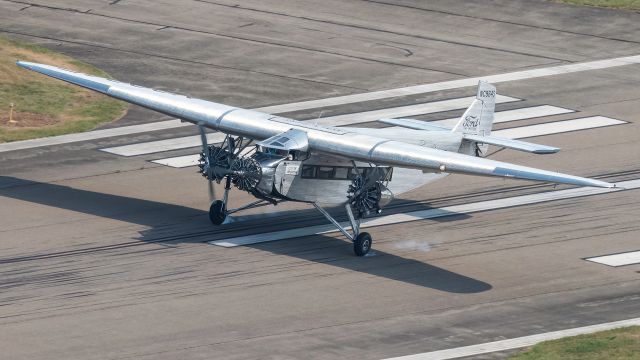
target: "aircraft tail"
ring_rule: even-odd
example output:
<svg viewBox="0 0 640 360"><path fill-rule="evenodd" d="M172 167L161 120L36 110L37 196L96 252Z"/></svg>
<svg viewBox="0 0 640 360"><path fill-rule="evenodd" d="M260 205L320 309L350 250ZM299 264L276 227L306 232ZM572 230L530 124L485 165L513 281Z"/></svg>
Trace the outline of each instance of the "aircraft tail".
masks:
<svg viewBox="0 0 640 360"><path fill-rule="evenodd" d="M487 82L481 80L478 84L476 99L472 103L462 116L459 121L452 130L454 132L459 132L466 135L489 136L493 125L496 95L496 88ZM474 149L475 155L482 155L486 154L489 145L475 141L476 148Z"/></svg>

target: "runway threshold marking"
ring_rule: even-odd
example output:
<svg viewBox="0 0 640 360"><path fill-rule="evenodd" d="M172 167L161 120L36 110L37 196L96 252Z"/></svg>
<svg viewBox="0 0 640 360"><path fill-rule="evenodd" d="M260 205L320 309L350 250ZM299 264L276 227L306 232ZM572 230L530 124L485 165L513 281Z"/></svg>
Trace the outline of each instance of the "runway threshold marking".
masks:
<svg viewBox="0 0 640 360"><path fill-rule="evenodd" d="M542 124L525 126L494 131L492 135L516 139L561 133L617 125L626 124L627 122L615 119L599 116L595 116L554 122ZM182 156L163 158L151 161L154 163L176 168L183 168L198 165L200 154L191 154ZM201 142L197 137L196 142L192 147L198 146Z"/></svg>
<svg viewBox="0 0 640 360"><path fill-rule="evenodd" d="M627 122L602 116L592 116L590 117L586 117L568 120L518 127L500 130L492 132L492 135L515 139L562 133L616 125L626 124Z"/></svg>
<svg viewBox="0 0 640 360"><path fill-rule="evenodd" d="M331 106L424 93L474 86L482 79L494 83L522 80L548 76L610 68L640 63L640 55L630 56L541 68L507 73L483 76L392 89L314 100L256 108L252 110L275 114ZM105 138L179 127L191 125L175 119L173 120L101 130L96 130L78 134L63 135L31 140L18 141L4 144L0 144L0 152L18 150Z"/></svg>
<svg viewBox="0 0 640 360"><path fill-rule="evenodd" d="M433 209L421 210L378 217L366 220L361 223L361 228L396 224L463 214L468 214L478 212L546 202L550 201L575 198L595 195L618 191L640 188L640 179L617 183L618 188L603 188L583 187L563 190L551 191L533 194L497 199ZM290 229L266 233L255 234L212 241L209 244L228 248L313 235L336 232L336 228L329 224L300 228ZM347 227L348 223L344 221L341 225Z"/></svg>
<svg viewBox="0 0 640 360"><path fill-rule="evenodd" d="M550 332L497 341L467 346L403 356L384 359L387 360L443 360L474 356L484 354L528 347L544 341L555 340L561 338L587 334L619 328L640 325L640 318L633 318L631 319L604 323Z"/></svg>
<svg viewBox="0 0 640 360"><path fill-rule="evenodd" d="M162 165L175 168L183 168L195 166L199 165L200 154L188 154L190 155L179 156L153 160L150 162Z"/></svg>
<svg viewBox="0 0 640 360"><path fill-rule="evenodd" d="M466 97L405 106L395 107L322 118L313 122L320 125L343 126L372 121L387 117L395 117L410 116L462 109L470 105L475 97ZM173 139L153 141L99 149L113 154L124 156L134 156L179 149L201 146L201 141L199 135L190 136ZM209 135L210 143L216 143L224 140L225 134L219 133ZM521 99L505 96L498 96L496 103L502 103L520 101Z"/></svg>
<svg viewBox="0 0 640 360"><path fill-rule="evenodd" d="M522 120L542 117L573 113L575 112L575 110L549 105L541 105L537 106L533 106L509 110L494 112L494 124L499 123ZM452 128L459 121L460 117L456 117L430 122L431 123Z"/></svg>
<svg viewBox="0 0 640 360"><path fill-rule="evenodd" d="M619 253L587 258L585 260L602 264L614 267L626 266L627 265L640 264L640 251L631 251L627 252Z"/></svg>

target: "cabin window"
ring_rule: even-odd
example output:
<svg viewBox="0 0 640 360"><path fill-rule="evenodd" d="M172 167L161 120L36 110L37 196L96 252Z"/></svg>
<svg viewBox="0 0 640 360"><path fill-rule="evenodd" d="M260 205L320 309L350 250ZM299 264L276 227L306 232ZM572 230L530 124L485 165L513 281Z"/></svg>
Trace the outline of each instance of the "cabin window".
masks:
<svg viewBox="0 0 640 360"><path fill-rule="evenodd" d="M302 165L301 178L314 179L324 179L347 180L353 180L359 173L365 177L373 174L374 168L368 167L363 167L357 168L357 172L353 167L334 167L324 166ZM392 177L393 168L389 167L378 167L379 171L383 172L387 175L383 179L383 181L390 181Z"/></svg>
<svg viewBox="0 0 640 360"><path fill-rule="evenodd" d="M383 168L386 172L386 177L385 175L384 181L390 181L392 180L393 168L394 167L389 167L391 168Z"/></svg>
<svg viewBox="0 0 640 360"><path fill-rule="evenodd" d="M301 177L304 178L314 178L315 176L315 171L316 167L315 166L307 165L303 165L301 173Z"/></svg>
<svg viewBox="0 0 640 360"><path fill-rule="evenodd" d="M334 177L335 179L346 180L348 179L349 169L350 168L342 167L336 167Z"/></svg>
<svg viewBox="0 0 640 360"><path fill-rule="evenodd" d="M349 167L349 179L355 179L357 176L362 174L363 172L363 168L355 168L351 167L350 169Z"/></svg>
<svg viewBox="0 0 640 360"><path fill-rule="evenodd" d="M321 167L323 166L317 168L317 178L322 179L331 179L335 177L335 174L336 168L332 167Z"/></svg>

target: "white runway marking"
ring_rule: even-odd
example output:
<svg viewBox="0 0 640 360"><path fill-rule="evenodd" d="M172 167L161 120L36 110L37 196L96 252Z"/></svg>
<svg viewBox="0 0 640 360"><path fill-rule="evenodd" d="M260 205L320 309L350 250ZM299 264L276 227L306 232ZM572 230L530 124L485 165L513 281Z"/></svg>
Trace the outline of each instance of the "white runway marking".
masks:
<svg viewBox="0 0 640 360"><path fill-rule="evenodd" d="M97 130L81 133L56 136L0 144L0 153L9 151L18 150L77 142L94 140L111 137L127 135L169 129L193 125L189 123L184 123L179 120L168 120L166 121L156 122L144 124L119 127L109 129Z"/></svg>
<svg viewBox="0 0 640 360"><path fill-rule="evenodd" d="M600 116L591 116L593 117L588 117L562 121L526 126L500 130L492 132L492 135L516 139L561 133L615 125L626 124L627 122L606 117Z"/></svg>
<svg viewBox="0 0 640 360"><path fill-rule="evenodd" d="M151 161L151 162L175 168L182 168L194 166L198 165L200 157L200 154L192 154L190 155L180 156L161 159Z"/></svg>
<svg viewBox="0 0 640 360"><path fill-rule="evenodd" d="M322 125L342 126L371 121L386 117L394 117L409 116L461 109L469 106L475 97L466 97L420 104L382 109L323 118L313 122ZM186 148L201 146L201 141L199 135L190 136L172 139L147 142L101 149L100 150L123 156L133 156ZM215 143L223 141L225 135L221 133L211 134L210 142ZM496 103L519 101L520 99L504 96L498 96Z"/></svg>
<svg viewBox="0 0 640 360"><path fill-rule="evenodd" d="M155 152L168 151L199 146L201 146L200 135L195 136L189 136L156 141L146 142L108 148L104 148L99 150L126 157L155 153ZM223 141L226 135L222 133L211 133L206 135L209 143L218 143Z"/></svg>
<svg viewBox="0 0 640 360"><path fill-rule="evenodd" d="M640 251L634 251L632 252L628 252L609 255L588 258L584 259L586 260L610 266L615 267L630 265L640 263Z"/></svg>
<svg viewBox="0 0 640 360"><path fill-rule="evenodd" d="M391 358L385 360L443 360L474 356L482 354L522 348L534 345L540 342L591 333L625 327L640 325L640 317L626 320L605 323L538 334L516 338L480 344L449 349Z"/></svg>
<svg viewBox="0 0 640 360"><path fill-rule="evenodd" d="M522 80L556 75L602 69L640 63L640 55L623 57L588 62L571 64L492 75L468 78L429 84L412 86L400 88L321 99L259 108L254 110L270 113L281 113L353 103L395 97L419 94L465 87L476 86L479 80L485 80L494 84L504 82Z"/></svg>
<svg viewBox="0 0 640 360"><path fill-rule="evenodd" d="M522 80L555 75L609 68L640 63L640 55L623 57L543 68L493 75L469 78L415 86L335 97L331 98L307 101L257 108L253 110L276 114L293 111L338 105L387 98L473 86L481 79L494 83ZM0 145L0 152L25 149L37 147L92 140L104 138L179 127L191 125L187 123L181 123L178 119L141 125L125 126L113 129L99 130L76 134L56 136L32 140L18 141Z"/></svg>
<svg viewBox="0 0 640 360"><path fill-rule="evenodd" d="M151 162L171 167L177 168L181 168L195 166L199 164L200 154L191 154L187 155L167 158L162 159L152 160ZM239 155L246 155L255 149L250 146L242 151Z"/></svg>
<svg viewBox="0 0 640 360"><path fill-rule="evenodd" d="M498 123L522 120L570 113L574 113L576 110L569 109L548 105L541 105L539 106L535 106L510 110L495 112L494 115L494 123ZM458 117L430 122L433 124L453 128L460 118Z"/></svg>
<svg viewBox="0 0 640 360"><path fill-rule="evenodd" d="M493 135L516 139L545 135L549 135L558 133L596 128L614 125L626 124L626 122L601 116L590 117L561 121L535 125L525 126L516 128L499 130L492 133ZM152 162L172 167L179 168L194 166L198 164L199 154L192 154L192 155L164 158L152 161ZM199 137L193 140L198 142L191 146L199 146ZM513 120L519 120L512 117L510 118Z"/></svg>
<svg viewBox="0 0 640 360"><path fill-rule="evenodd" d="M483 211L540 203L549 201L574 198L607 193L623 189L633 189L640 188L640 179L618 183L619 188L600 188L584 187L555 191L484 201L441 208L422 210L379 217L363 221L360 228L395 224L442 217L452 215L473 213ZM302 228L298 228L237 237L209 242L209 244L225 247L232 247L307 236L338 231L330 224ZM346 221L342 226L347 226Z"/></svg>

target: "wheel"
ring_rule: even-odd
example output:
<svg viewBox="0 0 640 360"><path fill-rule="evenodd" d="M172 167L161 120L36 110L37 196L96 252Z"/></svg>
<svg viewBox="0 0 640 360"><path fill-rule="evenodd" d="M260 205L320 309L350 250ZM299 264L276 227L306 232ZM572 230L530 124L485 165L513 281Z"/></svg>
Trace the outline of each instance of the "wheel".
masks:
<svg viewBox="0 0 640 360"><path fill-rule="evenodd" d="M363 232L358 235L354 241L354 251L357 256L363 256L367 254L371 248L372 244L372 238L370 234L366 232Z"/></svg>
<svg viewBox="0 0 640 360"><path fill-rule="evenodd" d="M219 200L215 200L211 205L209 211L209 218L211 222L215 225L221 225L224 221L226 217L225 207L223 201Z"/></svg>

